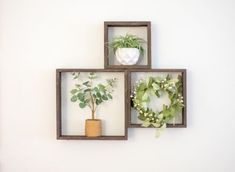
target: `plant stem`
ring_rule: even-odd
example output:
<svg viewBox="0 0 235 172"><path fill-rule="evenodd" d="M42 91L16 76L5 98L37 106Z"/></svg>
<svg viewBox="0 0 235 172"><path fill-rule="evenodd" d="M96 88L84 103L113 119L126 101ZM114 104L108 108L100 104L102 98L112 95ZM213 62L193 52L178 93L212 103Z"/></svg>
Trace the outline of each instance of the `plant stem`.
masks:
<svg viewBox="0 0 235 172"><path fill-rule="evenodd" d="M88 93L90 94L91 102L91 107L92 115L92 119L95 119L94 115L95 111L94 99L93 98L91 91Z"/></svg>
<svg viewBox="0 0 235 172"><path fill-rule="evenodd" d="M95 106L94 98L91 91L89 91L90 96L91 100L91 109L92 115L92 119L95 119L95 109L96 111ZM91 89L92 87L92 77L90 80L91 84Z"/></svg>

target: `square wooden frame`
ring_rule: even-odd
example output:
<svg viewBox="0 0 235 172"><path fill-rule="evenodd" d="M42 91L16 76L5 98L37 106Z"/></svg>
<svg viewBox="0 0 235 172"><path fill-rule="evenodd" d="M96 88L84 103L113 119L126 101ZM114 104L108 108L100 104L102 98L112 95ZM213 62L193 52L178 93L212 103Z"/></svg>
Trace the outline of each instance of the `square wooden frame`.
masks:
<svg viewBox="0 0 235 172"><path fill-rule="evenodd" d="M128 91L127 96L128 102L127 100L128 106L128 127L131 128L147 128L140 125L142 124L137 124L131 123L131 101L130 97L131 93L131 73L142 72L157 72L155 73L161 72L170 73L174 73L178 72L182 74L183 90L183 95L184 105L185 105L182 111L182 123L180 124L167 124L167 128L186 128L187 126L187 99L186 76L186 69L132 69L128 71ZM148 128L154 128L152 127L147 127Z"/></svg>
<svg viewBox="0 0 235 172"><path fill-rule="evenodd" d="M126 100L127 94L127 72L122 70L112 69L56 69L56 113L57 113L56 117L57 135L57 139L60 140L127 140L128 132L127 127L128 129L128 125L127 106L127 98ZM124 113L125 111L124 122L124 128L125 126L124 133L126 133L122 136L114 136L116 135L110 136L91 137L87 137L83 135L63 135L62 132L62 126L61 99L61 73L63 73L64 72L120 72L124 74L124 91L125 89L124 96L124 100L125 108Z"/></svg>
<svg viewBox="0 0 235 172"><path fill-rule="evenodd" d="M107 68L127 69L131 69L140 68L150 69L151 67L151 22L149 21L105 21L104 24L104 67ZM115 65L109 64L109 49L107 45L106 44L108 41L108 34L109 27L146 27L147 29L147 49L148 53L147 58L147 65Z"/></svg>

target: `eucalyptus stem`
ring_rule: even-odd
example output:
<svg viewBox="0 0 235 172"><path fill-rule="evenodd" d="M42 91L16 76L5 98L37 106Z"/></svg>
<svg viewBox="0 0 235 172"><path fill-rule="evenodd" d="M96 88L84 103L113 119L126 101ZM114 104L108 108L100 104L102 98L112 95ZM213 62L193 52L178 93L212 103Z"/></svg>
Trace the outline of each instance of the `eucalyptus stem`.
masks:
<svg viewBox="0 0 235 172"><path fill-rule="evenodd" d="M92 105L91 104L92 109L91 107L92 117L93 121L95 118L95 103L94 98L91 91L89 91L90 96ZM93 85L92 81L92 78L90 78L91 85L91 89Z"/></svg>
<svg viewBox="0 0 235 172"><path fill-rule="evenodd" d="M95 105L93 97L91 91L89 91L90 96L92 105L91 106L92 115L92 119L95 119L94 112L95 114Z"/></svg>

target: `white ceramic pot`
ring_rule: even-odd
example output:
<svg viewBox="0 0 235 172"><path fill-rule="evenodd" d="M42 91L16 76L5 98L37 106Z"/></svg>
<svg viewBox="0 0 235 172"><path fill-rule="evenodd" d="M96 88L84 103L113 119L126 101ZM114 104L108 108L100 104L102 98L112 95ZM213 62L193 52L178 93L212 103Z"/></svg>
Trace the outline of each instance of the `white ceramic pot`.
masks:
<svg viewBox="0 0 235 172"><path fill-rule="evenodd" d="M132 65L136 64L139 58L140 54L140 53L139 49L135 48L118 48L115 53L116 58L118 62L119 62L123 65Z"/></svg>

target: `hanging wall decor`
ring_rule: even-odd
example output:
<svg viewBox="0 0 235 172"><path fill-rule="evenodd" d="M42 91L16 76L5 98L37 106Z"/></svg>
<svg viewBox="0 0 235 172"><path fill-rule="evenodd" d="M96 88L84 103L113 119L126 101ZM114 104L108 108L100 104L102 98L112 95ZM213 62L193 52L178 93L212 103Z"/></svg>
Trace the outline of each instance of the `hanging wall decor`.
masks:
<svg viewBox="0 0 235 172"><path fill-rule="evenodd" d="M186 111L187 106L186 97L186 69L135 69L133 70L129 70L128 77L128 90L129 106L128 110L129 122L129 127L133 128L148 127L152 127L159 128L163 127L178 128L186 127L187 118Z"/></svg>
<svg viewBox="0 0 235 172"><path fill-rule="evenodd" d="M104 62L105 68L133 69L134 68L151 68L151 22L132 22L122 21L120 22L108 21L104 23Z"/></svg>
<svg viewBox="0 0 235 172"><path fill-rule="evenodd" d="M156 128L156 136L159 136L160 132L163 128L186 128L187 124L186 69L151 69L151 22L147 21L106 21L104 24L104 69L56 69L56 79L57 135L57 139L64 140L127 140L127 128Z"/></svg>
<svg viewBox="0 0 235 172"><path fill-rule="evenodd" d="M120 70L94 69L57 69L57 138L59 139L104 140L123 140L127 139L127 135L126 92L126 72Z"/></svg>

